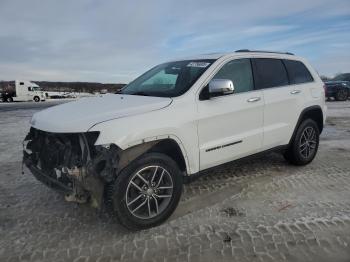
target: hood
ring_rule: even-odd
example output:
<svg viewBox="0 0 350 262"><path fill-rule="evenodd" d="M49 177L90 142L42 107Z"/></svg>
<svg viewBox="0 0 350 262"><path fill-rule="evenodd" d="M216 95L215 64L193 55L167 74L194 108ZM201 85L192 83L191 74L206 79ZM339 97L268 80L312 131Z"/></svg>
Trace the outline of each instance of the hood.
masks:
<svg viewBox="0 0 350 262"><path fill-rule="evenodd" d="M172 102L172 98L139 96L132 95L108 94L103 96L90 98L82 98L76 101L54 106L34 114L31 121L31 124L34 128L49 132L60 133L67 133L86 132L94 125L101 122L157 110L166 107Z"/></svg>

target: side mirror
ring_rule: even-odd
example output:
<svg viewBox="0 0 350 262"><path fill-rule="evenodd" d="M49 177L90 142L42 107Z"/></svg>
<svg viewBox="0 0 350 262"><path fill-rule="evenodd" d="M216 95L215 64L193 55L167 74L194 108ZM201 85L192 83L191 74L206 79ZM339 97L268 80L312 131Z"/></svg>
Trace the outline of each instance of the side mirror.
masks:
<svg viewBox="0 0 350 262"><path fill-rule="evenodd" d="M234 86L232 81L228 79L212 79L209 83L209 94L212 95L223 95L232 94L234 91Z"/></svg>

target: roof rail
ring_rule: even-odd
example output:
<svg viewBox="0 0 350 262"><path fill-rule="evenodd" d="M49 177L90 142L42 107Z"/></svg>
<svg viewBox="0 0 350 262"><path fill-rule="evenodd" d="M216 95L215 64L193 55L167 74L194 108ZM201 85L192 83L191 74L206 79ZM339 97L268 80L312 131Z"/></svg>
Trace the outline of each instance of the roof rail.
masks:
<svg viewBox="0 0 350 262"><path fill-rule="evenodd" d="M289 52L281 52L269 51L257 50L241 49L239 50L234 51L237 52L251 52L266 53L270 53L283 54L294 55L293 53Z"/></svg>

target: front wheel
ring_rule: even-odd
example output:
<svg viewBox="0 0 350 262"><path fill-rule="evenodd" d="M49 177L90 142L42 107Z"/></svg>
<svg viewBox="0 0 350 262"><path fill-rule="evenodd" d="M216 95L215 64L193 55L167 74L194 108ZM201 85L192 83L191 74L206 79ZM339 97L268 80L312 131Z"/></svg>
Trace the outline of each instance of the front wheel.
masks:
<svg viewBox="0 0 350 262"><path fill-rule="evenodd" d="M40 98L37 96L35 96L34 99L35 102L40 102Z"/></svg>
<svg viewBox="0 0 350 262"><path fill-rule="evenodd" d="M305 165L311 162L314 158L317 152L319 144L319 129L315 121L311 119L305 119L299 126L294 137L291 142L287 150L284 155L285 159L292 164L297 165Z"/></svg>
<svg viewBox="0 0 350 262"><path fill-rule="evenodd" d="M9 97L5 100L8 100L6 101L10 103L13 102L13 98L11 97Z"/></svg>
<svg viewBox="0 0 350 262"><path fill-rule="evenodd" d="M105 200L107 209L111 215L115 217L126 227L131 230L138 230L153 227L160 224L168 218L174 211L180 199L182 191L182 175L176 163L171 158L166 155L158 153L147 153L131 163L123 170L118 175L114 182L106 186L105 195Z"/></svg>

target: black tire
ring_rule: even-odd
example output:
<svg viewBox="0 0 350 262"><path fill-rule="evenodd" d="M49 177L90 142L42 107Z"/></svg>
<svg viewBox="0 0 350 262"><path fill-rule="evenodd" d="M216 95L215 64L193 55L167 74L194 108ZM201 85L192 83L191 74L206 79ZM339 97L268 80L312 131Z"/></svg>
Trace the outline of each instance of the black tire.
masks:
<svg viewBox="0 0 350 262"><path fill-rule="evenodd" d="M346 101L348 97L348 91L345 89L341 89L339 90L338 90L335 96L335 99L338 101Z"/></svg>
<svg viewBox="0 0 350 262"><path fill-rule="evenodd" d="M113 217L117 218L122 225L131 230L139 230L153 227L158 225L165 221L173 212L176 208L181 197L183 180L182 174L175 161L166 155L159 153L146 153L131 163L118 174L114 182L106 185L105 192L105 202L107 210ZM138 171L147 182L152 177L159 177L159 182L157 186L160 190L155 189L156 195L153 195L153 185L148 188L142 180L137 177ZM160 182L168 182L171 181L173 186L172 189L161 189L158 186ZM134 199L130 195L130 200L139 198L136 202L126 200L131 193L134 193ZM148 218L140 217L143 211L150 216ZM143 170L151 169L155 170L142 175ZM144 204L140 209L135 209L146 200L147 204ZM163 197L167 196L167 198L159 198L155 196ZM170 192L166 190L171 190L171 197L169 197ZM152 218L150 209L152 209L153 214ZM134 183L138 185L138 190L135 186ZM152 195L150 195L149 190L152 190ZM158 175L151 175L152 172ZM142 194L139 189L142 189ZM156 172L156 165L158 167ZM162 172L163 169L167 171ZM166 176L166 179L162 178ZM130 203L127 205L127 201Z"/></svg>
<svg viewBox="0 0 350 262"><path fill-rule="evenodd" d="M8 97L6 100L8 101L6 102L10 102L8 103L13 102L13 98L12 97Z"/></svg>
<svg viewBox="0 0 350 262"><path fill-rule="evenodd" d="M40 98L37 96L35 96L33 100L36 102L40 102Z"/></svg>
<svg viewBox="0 0 350 262"><path fill-rule="evenodd" d="M309 163L313 160L316 155L318 149L319 143L319 134L320 132L318 126L314 120L310 119L306 119L299 125L295 134L287 150L284 155L285 159L292 164L297 165L305 165ZM309 140L309 142L306 141L306 134L310 133L311 130L313 130L314 134ZM307 152L309 153L307 156ZM312 143L311 141L312 138Z"/></svg>

